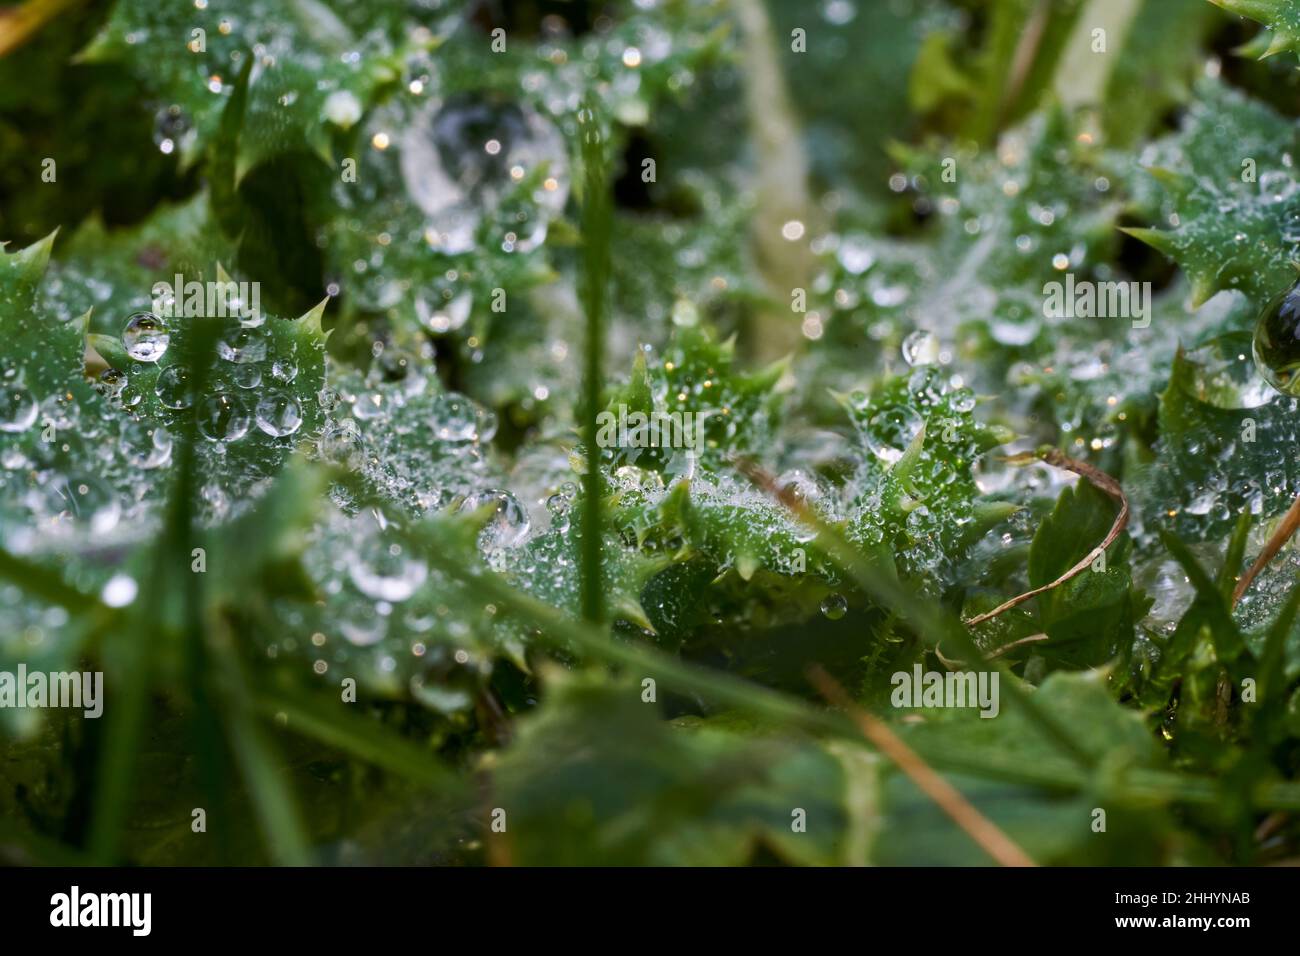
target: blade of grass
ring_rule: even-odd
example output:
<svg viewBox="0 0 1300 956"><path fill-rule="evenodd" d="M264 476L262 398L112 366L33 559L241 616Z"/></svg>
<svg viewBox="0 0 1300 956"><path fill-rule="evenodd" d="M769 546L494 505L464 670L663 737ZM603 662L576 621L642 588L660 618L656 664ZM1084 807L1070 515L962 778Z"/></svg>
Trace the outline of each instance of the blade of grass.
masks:
<svg viewBox="0 0 1300 956"><path fill-rule="evenodd" d="M220 855L224 858L229 842L222 839L228 821L226 785L229 769L220 714L216 708L208 650L206 575L190 572L183 564L170 566L167 573L181 576L177 588L183 599L184 638L182 648L184 679L193 708L186 730L196 759L198 777ZM178 478L165 537L167 552L187 558L205 544L193 507L199 483L197 452L197 420L191 416L183 425L184 434L178 461ZM197 407L197 398L206 393L218 331L216 322L200 321L194 325L192 351L188 356L194 388L192 407Z"/></svg>
<svg viewBox="0 0 1300 956"><path fill-rule="evenodd" d="M1235 659L1246 650L1244 641L1223 597L1208 574L1200 564L1185 543L1175 536L1166 532L1161 532L1161 539L1167 549L1183 569L1195 591L1197 600L1204 609L1210 624L1210 632L1218 659L1225 662Z"/></svg>
<svg viewBox="0 0 1300 956"><path fill-rule="evenodd" d="M311 862L306 836L302 830L296 808L273 757L272 750L263 738L260 730L244 711L227 713L225 722L234 754L243 778L249 787L263 837L275 860L282 865L302 866Z"/></svg>
<svg viewBox="0 0 1300 956"><path fill-rule="evenodd" d="M161 547L156 547L152 562L152 572L121 625L105 634L102 643L105 668L112 676L112 707L106 707L103 748L98 757L89 844L91 855L101 866L117 862L133 790L135 771L149 700L154 664L152 650L163 642L163 618L155 609L165 604L168 561Z"/></svg>
<svg viewBox="0 0 1300 956"><path fill-rule="evenodd" d="M1282 609L1268 630L1260 662L1259 696L1260 706L1255 723L1268 732L1285 709L1286 701L1283 692L1287 683L1285 673L1285 643L1290 634L1300 607L1300 583L1293 586Z"/></svg>
<svg viewBox="0 0 1300 956"><path fill-rule="evenodd" d="M756 304L755 334L750 337L755 358L761 363L774 362L798 349L800 341L800 318L787 307L791 289L808 287L815 274L815 261L807 241L791 242L782 235L782 226L790 221L804 223L806 236L816 235L816 203L812 200L809 185L809 163L798 115L783 75L779 42L764 0L739 0L732 4L745 67L742 76L748 126L754 150L754 206L750 228L751 247L768 296Z"/></svg>
<svg viewBox="0 0 1300 956"><path fill-rule="evenodd" d="M584 350L584 376L581 416L587 459L586 473L583 477L581 600L584 619L593 622L603 621L605 615L602 558L602 483L597 417L600 411L606 299L610 270L611 212L607 181L605 135L601 118L596 111L594 98L590 98L579 114L579 122L584 179L582 203L582 298L586 319Z"/></svg>
<svg viewBox="0 0 1300 956"><path fill-rule="evenodd" d="M222 699L222 717L228 739L242 778L248 787L263 838L273 858L282 865L302 866L311 862L309 844L282 768L277 765L275 750L266 740L256 720L256 701L245 678L231 625L221 617L213 617L211 625L217 633L210 659L215 670Z"/></svg>
<svg viewBox="0 0 1300 956"><path fill-rule="evenodd" d="M1235 527L1226 550L1224 561L1217 580L1218 587L1226 600L1231 600L1232 606L1236 605L1236 600L1232 598L1239 570L1244 557L1254 516L1247 509L1241 515Z"/></svg>
<svg viewBox="0 0 1300 956"><path fill-rule="evenodd" d="M164 622L176 583L182 596L182 613L188 634L187 649L202 631L202 613L194 610L201 597L199 575L190 573L187 580L176 582L177 556L184 553L187 568L194 523L192 511L197 487L197 420L194 414L184 417L177 427L176 476L171 489L162 529L151 559L152 569L139 600L132 605L131 623L105 639L106 651L110 645L117 650L119 682L116 706L109 712L104 748L99 765L90 843L94 856L105 864L116 861L129 809L154 670L155 650L165 642ZM209 357L215 353L217 330L213 321L195 321L188 334L177 341L179 362L188 372L190 407L195 409L205 392L210 369Z"/></svg>
<svg viewBox="0 0 1300 956"><path fill-rule="evenodd" d="M46 602L63 608L71 613L81 613L90 610L103 608L96 596L87 594L67 584L49 569L0 548L0 576L9 580L29 595Z"/></svg>
<svg viewBox="0 0 1300 956"><path fill-rule="evenodd" d="M284 718L290 731L309 737L373 765L434 789L454 794L466 789L463 779L442 765L432 754L379 724L336 707L281 688L259 688L253 691L254 707L266 718Z"/></svg>

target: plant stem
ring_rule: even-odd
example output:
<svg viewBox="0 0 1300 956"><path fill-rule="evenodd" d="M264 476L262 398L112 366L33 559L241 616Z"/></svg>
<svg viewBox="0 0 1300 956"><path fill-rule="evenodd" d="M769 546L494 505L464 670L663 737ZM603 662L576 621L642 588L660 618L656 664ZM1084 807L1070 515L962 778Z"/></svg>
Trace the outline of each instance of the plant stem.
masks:
<svg viewBox="0 0 1300 956"><path fill-rule="evenodd" d="M1255 578L1287 543L1300 527L1300 495L1293 502L1275 530L1254 562L1237 583L1231 597L1231 606L1235 607L1241 597Z"/></svg>
<svg viewBox="0 0 1300 956"><path fill-rule="evenodd" d="M7 55L29 40L47 24L64 11L80 4L85 0L28 0L27 4L0 11L0 56Z"/></svg>
<svg viewBox="0 0 1300 956"><path fill-rule="evenodd" d="M856 705L841 685L818 665L810 676L826 698L847 712L858 725L864 737L886 756L959 827L995 861L1004 866L1031 867L1036 865L1032 858L1000 828L974 806L947 779L936 772L910 747L884 723Z"/></svg>
<svg viewBox="0 0 1300 956"><path fill-rule="evenodd" d="M579 114L582 159L584 168L583 210L582 296L586 319L586 333L584 347L584 376L581 417L587 461L586 472L583 478L581 603L584 620L595 623L602 621L605 616L602 559L602 481L597 419L600 411L605 318L610 265L611 214L606 173L605 133L592 99Z"/></svg>
<svg viewBox="0 0 1300 956"><path fill-rule="evenodd" d="M808 184L808 164L798 120L783 78L777 43L763 0L738 0L733 9L739 25L746 68L743 72L749 126L755 145L757 161L754 210L751 233L758 264L772 302L760 305L753 345L754 357L766 363L787 356L800 343L800 318L788 309L792 290L809 286L816 266L807 241L814 235L813 204ZM804 236L794 242L782 236L783 224L796 220L804 224Z"/></svg>

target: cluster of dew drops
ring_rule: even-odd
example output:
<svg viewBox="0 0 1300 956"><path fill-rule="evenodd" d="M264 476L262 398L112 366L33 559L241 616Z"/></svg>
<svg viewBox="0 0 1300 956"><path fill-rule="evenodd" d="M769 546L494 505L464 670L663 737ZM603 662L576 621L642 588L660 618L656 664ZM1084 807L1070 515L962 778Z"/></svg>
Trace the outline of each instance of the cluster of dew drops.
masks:
<svg viewBox="0 0 1300 956"><path fill-rule="evenodd" d="M440 193L413 191L430 220L429 232L445 243L456 236L466 252L484 204L499 205L510 192L502 176L521 179L515 156L565 169L550 130L531 112L461 99L450 101L419 125L429 147L422 152L408 142L410 154L439 163L443 156L479 156L478 166L419 179L439 186ZM268 343L259 318L246 319L218 345L222 365L215 384L195 411L199 432L217 446L241 441L254 428L273 439L292 437L304 424L303 410L287 388L299 373L292 357L267 358ZM359 469L373 468L374 457L364 435L369 426L387 415L394 398L372 389L342 396L328 388L319 397L328 421L316 444L320 457ZM1261 315L1254 337L1253 357L1263 379L1286 396L1300 397L1300 284L1275 300ZM366 535L348 577L358 590L374 600L391 604L410 599L424 582L423 566ZM528 513L511 492L497 488L458 489L451 501L463 511L491 510L491 517L480 541L487 554L498 554L527 540L530 529ZM860 430L870 452L887 465L897 462L925 422L908 404L878 410ZM493 428L482 409L465 396L439 395L435 415L437 437L446 443L476 445L491 440ZM127 356L143 366L160 362L172 340L166 321L147 311L129 316L120 337ZM0 384L0 431L16 434L32 426L45 409L20 383ZM165 429L129 422L133 460L142 468L157 468L169 462L172 440ZM192 122L177 106L161 108L155 117L155 142L162 153L176 152L193 138ZM191 398L183 367L174 365L161 369L154 386L159 405L173 413L188 410ZM567 189L561 176L558 187L549 181L528 235L511 241L522 246L537 245L545 235L545 222L562 208ZM98 387L123 409L131 410L143 400L128 374L111 369L102 374ZM903 341L903 357L917 369L937 362L939 344L933 334L919 330ZM461 137L486 123L501 126L504 132L486 138L496 149L466 150L440 139ZM457 298L451 307L431 309L444 332L462 326L469 310L466 302ZM566 526L572 494L561 490L547 500L554 526ZM843 617L848 604L842 595L832 594L822 603L822 614L833 620ZM970 412L976 401L969 389L959 389L947 399L953 411ZM598 126L586 114L579 116L586 138L599 138ZM991 490L999 478L977 477L982 490ZM420 504L444 506L448 500L441 495ZM384 475L387 481L408 484L405 476Z"/></svg>

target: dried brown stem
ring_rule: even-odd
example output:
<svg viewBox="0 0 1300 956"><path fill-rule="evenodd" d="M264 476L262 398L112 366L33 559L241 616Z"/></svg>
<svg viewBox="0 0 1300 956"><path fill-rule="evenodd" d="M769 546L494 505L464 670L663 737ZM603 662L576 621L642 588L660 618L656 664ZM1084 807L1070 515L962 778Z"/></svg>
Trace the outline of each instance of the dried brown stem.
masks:
<svg viewBox="0 0 1300 956"><path fill-rule="evenodd" d="M892 762L959 827L996 862L1003 866L1032 867L1036 863L1002 830L986 817L943 777L935 771L884 723L855 704L840 684L817 664L809 669L809 679L829 702L843 709L857 725L865 738Z"/></svg>
<svg viewBox="0 0 1300 956"><path fill-rule="evenodd" d="M48 23L65 10L84 1L82 0L29 0L21 5L0 10L0 56L5 56L29 40Z"/></svg>
<svg viewBox="0 0 1300 956"><path fill-rule="evenodd" d="M989 661L997 659L1006 653L1018 647L1033 643L1045 641L1049 639L1048 635L1044 633L1037 633L1010 642L999 647L986 655L985 660ZM936 645L935 652L940 661L950 670L967 666L967 662L959 660L950 659L944 656L939 645Z"/></svg>
<svg viewBox="0 0 1300 956"><path fill-rule="evenodd" d="M1041 460L1050 465L1070 471L1084 477L1100 490L1119 503L1120 509L1109 531L1102 542L1073 566L1052 582L1018 595L989 611L969 619L965 623L969 626L974 626L999 615L1039 594L1055 589L1088 569L1099 552L1103 552L1116 540L1127 524L1129 516L1129 503L1123 490L1115 479L1088 463L1073 459L1056 449L1048 449L1038 454L1027 453L1006 459L1013 463L1022 463L1032 460Z"/></svg>
<svg viewBox="0 0 1300 956"><path fill-rule="evenodd" d="M1231 604L1234 608L1241 597L1254 579L1281 549L1300 527L1300 496L1298 496L1283 517L1280 523L1255 561L1237 583L1232 595Z"/></svg>

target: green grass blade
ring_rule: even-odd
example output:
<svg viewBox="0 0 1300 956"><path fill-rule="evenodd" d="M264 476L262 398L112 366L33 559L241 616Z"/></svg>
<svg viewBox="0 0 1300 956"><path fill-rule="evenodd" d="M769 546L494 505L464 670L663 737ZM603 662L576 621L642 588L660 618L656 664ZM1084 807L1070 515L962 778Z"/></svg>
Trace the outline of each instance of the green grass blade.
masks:
<svg viewBox="0 0 1300 956"><path fill-rule="evenodd" d="M603 533L602 505L603 493L597 420L600 409L605 318L610 270L611 212L606 170L607 156L603 124L594 106L594 99L590 99L579 115L584 178L582 216L582 299L586 320L583 393L580 419L587 458L586 472L583 478L581 601L584 618L599 623L605 616L601 550Z"/></svg>
<svg viewBox="0 0 1300 956"><path fill-rule="evenodd" d="M1254 516L1249 510L1244 510L1235 527L1226 549L1224 561L1217 580L1218 589L1223 595L1225 600L1230 600L1241 568Z"/></svg>
<svg viewBox="0 0 1300 956"><path fill-rule="evenodd" d="M281 689L260 688L254 692L254 705L259 713L268 718L284 717L288 730L313 739L395 774L437 790L454 794L463 791L466 785L462 778L439 762L436 757L423 748L391 732L382 725L349 712L344 704L331 704Z"/></svg>

